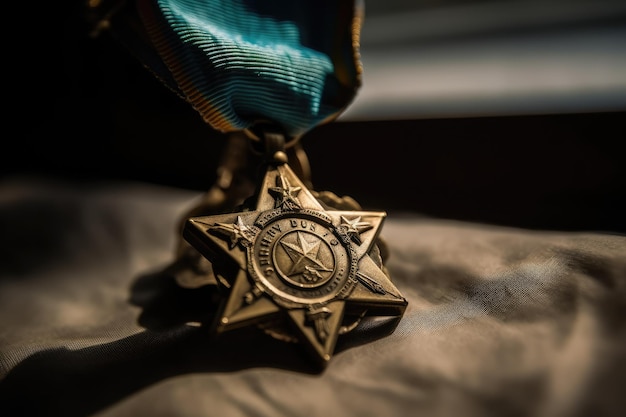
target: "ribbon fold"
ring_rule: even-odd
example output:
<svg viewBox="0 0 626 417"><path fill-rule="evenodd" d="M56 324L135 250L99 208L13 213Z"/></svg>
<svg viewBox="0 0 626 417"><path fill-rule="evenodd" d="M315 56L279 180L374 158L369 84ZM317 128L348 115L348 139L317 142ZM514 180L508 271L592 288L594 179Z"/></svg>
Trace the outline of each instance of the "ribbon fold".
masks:
<svg viewBox="0 0 626 417"><path fill-rule="evenodd" d="M361 2L353 0L137 0L138 11L150 40L169 72L162 80L173 80L177 85L169 87L181 94L200 114L206 122L219 131L228 132L247 129L259 122L274 123L280 126L289 137L299 137L314 127L335 119L353 100L361 84L362 67L360 63L359 46L363 7Z"/></svg>

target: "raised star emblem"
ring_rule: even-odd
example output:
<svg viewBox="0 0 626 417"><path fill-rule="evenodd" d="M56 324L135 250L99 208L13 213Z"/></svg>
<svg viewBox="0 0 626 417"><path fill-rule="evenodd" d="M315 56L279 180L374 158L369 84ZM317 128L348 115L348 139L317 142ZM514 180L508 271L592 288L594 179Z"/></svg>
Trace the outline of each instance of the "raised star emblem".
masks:
<svg viewBox="0 0 626 417"><path fill-rule="evenodd" d="M254 207L246 211L191 218L186 221L183 237L213 264L214 272L220 276L226 295L217 315L213 328L218 333L248 325L261 325L282 320L293 338L301 342L321 365L325 365L331 358L346 315L354 313L383 316L402 316L408 304L379 264L370 254L374 246L387 213L381 212L326 210L294 173L287 164L268 167Z"/></svg>
<svg viewBox="0 0 626 417"><path fill-rule="evenodd" d="M214 225L209 225L211 230L230 238L230 248L233 249L238 244L242 244L244 247L249 245L252 241L251 238L253 235L252 229L243 223L240 216L238 216L236 221L234 224L218 223Z"/></svg>
<svg viewBox="0 0 626 417"><path fill-rule="evenodd" d="M360 233L364 232L373 228L373 227L369 222L361 221L361 216L357 216L353 219L349 219L345 216L341 216L341 223L340 227L343 228L353 241L359 245L363 242L361 242Z"/></svg>
<svg viewBox="0 0 626 417"><path fill-rule="evenodd" d="M301 208L300 202L297 197L302 188L298 186L294 187L291 186L289 180L281 175L277 177L277 186L268 189L269 193L275 198L275 208L282 208L290 210L295 210Z"/></svg>

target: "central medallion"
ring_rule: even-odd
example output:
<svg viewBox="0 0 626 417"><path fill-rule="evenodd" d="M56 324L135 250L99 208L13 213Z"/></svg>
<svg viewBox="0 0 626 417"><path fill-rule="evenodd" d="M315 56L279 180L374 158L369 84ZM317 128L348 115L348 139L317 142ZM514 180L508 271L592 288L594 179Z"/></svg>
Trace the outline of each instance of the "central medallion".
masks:
<svg viewBox="0 0 626 417"><path fill-rule="evenodd" d="M316 288L327 282L333 275L335 271L335 257L330 245L323 237L307 232L298 231L287 234L280 239L279 244L274 248L273 257L277 271L286 282L301 288Z"/></svg>
<svg viewBox="0 0 626 417"><path fill-rule="evenodd" d="M349 291L355 282L356 263L350 246L334 227L329 218L322 213L312 212L308 215L304 214L294 217L292 213L284 213L266 224L260 223L262 227L253 244L248 247L248 258L251 262L250 274L255 282L267 293L273 296L277 303L291 306L296 305L306 306L315 303L323 303Z"/></svg>

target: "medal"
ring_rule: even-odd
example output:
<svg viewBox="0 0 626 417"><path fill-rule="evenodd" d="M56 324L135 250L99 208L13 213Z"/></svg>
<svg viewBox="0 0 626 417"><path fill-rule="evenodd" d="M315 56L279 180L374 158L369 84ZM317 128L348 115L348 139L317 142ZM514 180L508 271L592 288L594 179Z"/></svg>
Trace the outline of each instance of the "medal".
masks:
<svg viewBox="0 0 626 417"><path fill-rule="evenodd" d="M357 319L366 315L401 316L407 303L385 273L376 253L375 243L386 214L382 212L326 210L289 167L285 153L278 149L270 159L254 203L238 212L188 218L183 232L186 240L213 264L213 270L227 295L216 317L214 329L218 332L258 323L274 333L303 343L318 362L323 364L330 360L339 334L346 329L344 319Z"/></svg>
<svg viewBox="0 0 626 417"><path fill-rule="evenodd" d="M182 235L176 260L170 268L180 285L189 289L209 285L218 287L220 297L207 303L217 303L211 323L205 323L215 337L232 329L258 326L270 336L302 346L314 362L324 367L332 357L338 339L371 317L401 318L408 303L391 280L384 265L386 254L380 233L387 213L365 211L351 198L313 190L308 164L300 139L318 125L332 121L349 105L360 85L361 72L358 49L362 9L352 1L303 1L137 0L137 14L153 49L142 52L143 60L164 83L193 106L207 123L224 134L228 141L216 184L210 189L202 203L192 209L181 225ZM248 169L253 163L258 171Z"/></svg>

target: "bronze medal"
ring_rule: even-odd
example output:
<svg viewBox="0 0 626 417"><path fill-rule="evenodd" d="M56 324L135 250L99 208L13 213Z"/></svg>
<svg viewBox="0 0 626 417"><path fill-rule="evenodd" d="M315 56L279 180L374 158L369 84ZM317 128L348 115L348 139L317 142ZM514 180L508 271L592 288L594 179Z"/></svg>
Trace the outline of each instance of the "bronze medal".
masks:
<svg viewBox="0 0 626 417"><path fill-rule="evenodd" d="M385 272L376 243L387 213L326 209L288 165L285 157L277 157L268 165L254 202L237 212L188 218L182 235L194 248L211 262L217 283L225 295L219 307L212 329L217 333L249 325L258 325L274 336L301 343L320 364L330 361L339 335L352 329L363 316L401 316L408 304Z"/></svg>

